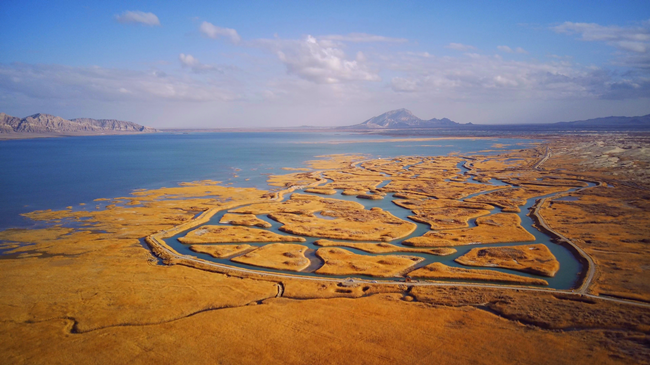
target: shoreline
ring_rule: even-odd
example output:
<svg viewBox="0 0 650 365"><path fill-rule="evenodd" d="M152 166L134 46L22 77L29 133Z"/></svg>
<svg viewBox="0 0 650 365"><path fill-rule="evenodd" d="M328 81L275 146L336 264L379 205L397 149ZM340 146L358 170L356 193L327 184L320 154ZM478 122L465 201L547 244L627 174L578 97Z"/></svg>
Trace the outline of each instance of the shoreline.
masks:
<svg viewBox="0 0 650 365"><path fill-rule="evenodd" d="M203 270L222 272L236 272L246 275L251 275L275 278L276 279L288 277L306 280L323 280L333 282L340 282L345 279L337 278L325 278L321 277L307 278L303 276L280 273L276 273L260 270L250 270L228 265L206 261L198 258L180 254L162 240L207 222L215 215L221 211L234 208L239 204L209 209L192 219L174 227L160 231L145 237L145 241L153 253L167 264L171 265L178 264L199 268ZM585 295L592 296L586 292L594 276L595 267L589 256L578 248L570 241L563 236L546 226L546 230L558 238L558 244L569 248L575 259L584 265L586 260L587 268L578 279L583 282L574 290L565 290L549 288L539 288L533 289L538 291ZM404 279L390 281L383 279L381 285L389 285L446 286L450 285L475 287L488 285L500 288L512 288L517 286L509 285L469 283L449 282L441 282L409 283ZM268 197L276 201L282 200L286 194L299 189L321 185L328 180L322 177L323 170L317 170L309 173L318 179L307 185L297 185L281 190L267 192ZM533 211L531 214L538 226L546 225L542 217L537 217L537 211L543 207L546 198L536 200ZM539 160L531 165L536 171L550 156L550 150L547 146L544 155L537 154ZM348 166L358 168L359 164L369 160L351 161ZM620 299L616 301L623 302L640 303L640 301ZM368 279L351 279L366 283ZM606 296L592 295L596 298L603 298ZM593 182L594 180L581 179L585 181ZM570 248L562 243L571 244ZM579 190L587 189L587 186Z"/></svg>
<svg viewBox="0 0 650 365"><path fill-rule="evenodd" d="M76 137L99 136L123 136L156 134L162 132L124 132L117 131L113 132L109 132L93 133L88 132L70 133L15 133L17 132L9 133L0 133L0 141L5 141L22 140L31 139L54 138Z"/></svg>
<svg viewBox="0 0 650 365"><path fill-rule="evenodd" d="M498 130L470 130L466 131L450 130L414 130L408 129L386 130L338 130L334 128L306 129L286 128L258 128L223 128L219 129L160 129L156 132L122 132L118 131L97 133L88 132L70 133L0 133L0 141L52 138L98 136L123 136L153 134L170 134L174 135L185 134L236 133L326 133L334 135L345 134L355 134L367 136L379 136L387 137L383 140L368 141L364 140L320 142L295 142L303 144L333 144L372 143L422 141L427 141L469 139L536 139L545 140L558 137L598 135L610 135L613 131L603 130L535 131L515 131L508 133ZM632 130L630 131L620 131L617 133L650 135L650 130Z"/></svg>

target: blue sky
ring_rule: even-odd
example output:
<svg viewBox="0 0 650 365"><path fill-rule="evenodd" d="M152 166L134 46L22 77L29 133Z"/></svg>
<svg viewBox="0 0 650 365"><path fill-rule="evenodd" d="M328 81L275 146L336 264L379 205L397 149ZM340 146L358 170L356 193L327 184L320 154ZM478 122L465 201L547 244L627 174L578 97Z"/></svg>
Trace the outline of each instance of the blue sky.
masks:
<svg viewBox="0 0 650 365"><path fill-rule="evenodd" d="M201 128L317 125L326 126L356 124L388 110L405 107L424 119L446 117L462 123L535 123L582 119L611 115L640 115L650 113L650 1L571 2L567 1L467 1L243 2L190 1L170 4L158 1L91 2L85 1L3 1L0 7L0 111L20 117L40 112L71 118L84 117L124 119L156 127Z"/></svg>

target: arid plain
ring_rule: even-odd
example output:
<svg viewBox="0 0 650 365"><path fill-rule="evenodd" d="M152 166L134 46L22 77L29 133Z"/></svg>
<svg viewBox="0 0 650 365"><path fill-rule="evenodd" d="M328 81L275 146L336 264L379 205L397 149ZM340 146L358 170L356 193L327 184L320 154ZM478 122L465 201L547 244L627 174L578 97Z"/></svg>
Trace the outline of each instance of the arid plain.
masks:
<svg viewBox="0 0 650 365"><path fill-rule="evenodd" d="M38 229L14 229L0 232L3 254L0 258L2 329L0 348L7 363L298 363L542 363L649 363L650 354L650 137L622 134L547 137L542 143L504 151L499 145L470 155L414 156L380 159L359 155L328 155L309 162L309 169L268 177L274 191L226 186L214 181L187 182L176 187L137 191L127 197L98 200L97 209L36 210L26 216L45 225ZM579 269L570 288L555 288L548 280L563 273L564 266L548 245L560 245L570 252ZM554 243L542 244L523 224L520 214L530 214L537 228L553 238ZM385 209L361 204L387 201L408 211L408 219L399 218ZM203 256L177 253L171 241ZM446 263L436 261L470 247L469 251ZM525 205L532 199L536 202L529 213Z"/></svg>

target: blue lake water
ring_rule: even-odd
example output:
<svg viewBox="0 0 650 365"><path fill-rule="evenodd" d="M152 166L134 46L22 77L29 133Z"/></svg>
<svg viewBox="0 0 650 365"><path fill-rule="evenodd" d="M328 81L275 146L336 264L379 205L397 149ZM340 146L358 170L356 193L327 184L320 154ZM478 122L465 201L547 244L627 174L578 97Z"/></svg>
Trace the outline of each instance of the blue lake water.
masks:
<svg viewBox="0 0 650 365"><path fill-rule="evenodd" d="M338 153L363 153L378 157L390 157L404 155L445 155L451 152L466 153L490 148L495 143L511 144L513 148L522 148L513 144L531 140L509 139L446 140L378 143L371 142L390 138L385 136L372 136L349 133L279 133L208 133L174 134L166 133L141 135L74 137L0 141L0 229L31 226L32 222L20 216L20 214L40 209L61 209L81 203L88 203L97 198L109 198L128 195L132 190L174 186L180 182L211 179L243 187L269 188L266 183L267 174L289 173L281 167L304 167L304 162L320 155ZM334 144L328 142L357 140L366 142Z"/></svg>

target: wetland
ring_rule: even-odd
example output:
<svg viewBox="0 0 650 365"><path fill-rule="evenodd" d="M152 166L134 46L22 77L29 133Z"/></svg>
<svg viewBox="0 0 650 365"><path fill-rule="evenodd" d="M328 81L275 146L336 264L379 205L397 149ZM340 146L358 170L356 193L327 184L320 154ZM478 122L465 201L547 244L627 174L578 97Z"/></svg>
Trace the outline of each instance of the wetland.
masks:
<svg viewBox="0 0 650 365"><path fill-rule="evenodd" d="M277 265L258 265L279 273L284 272L309 276L327 275L332 277L369 279L379 277L385 280L403 278L405 274L436 262L453 267L464 267L470 274L456 277L449 273L439 279L460 279L472 281L470 266L490 266L481 272L490 271L521 275L532 278L551 275L549 287L560 289L571 289L576 287L584 270L578 258L565 247L551 241L552 237L538 230L529 215L532 205L540 196L533 196L528 199L513 199L512 205L523 208L519 213L504 213L501 207L484 203L467 203L498 189L527 189L517 186L513 186L494 178L487 179L498 184L478 182L470 169L462 167L468 163L468 159L441 156L444 162L432 157L399 157L392 159L381 159L381 169L376 168L379 161L352 156L331 156L347 163L337 165L335 170L318 170L307 175L294 176L294 182L284 177L286 187L302 186L306 179L334 191L326 197L314 187L302 187L282 196L283 200L270 203L259 203L219 212L203 225L178 233L164 241L177 252L184 255L196 250L185 243L200 243L196 240L187 241L187 236L193 232L212 232L218 226L222 232L211 239L202 233L201 243L227 243L244 242L258 249L241 254L242 258L263 250L266 242L302 241L311 263L300 269L279 270L286 258L279 255ZM559 276L545 274L544 270L519 270L516 258L511 258L512 265L475 265L459 259L480 248L507 250L506 246L516 248L532 241L541 246L555 265ZM436 176L443 166L445 171L443 177L474 184L471 191L484 190L461 196L459 200L435 198L440 195L449 196L438 180L423 176ZM252 236L245 239L234 237L228 232L236 228L231 226L233 217L237 215L265 223L265 229L250 229L260 235L277 235L263 241ZM392 179L413 179L413 175L428 186L430 181L436 184L435 194L420 195L418 199L406 200L396 198L395 194L423 193L421 189L391 190ZM209 261L251 269L251 261L238 259L238 254L219 258L207 253L196 257ZM332 259L327 258L322 246L346 248L338 251L337 261L350 268L346 270L330 270ZM431 234L445 234L453 237L444 243L426 242L416 246L412 243L414 239ZM390 276L380 269L377 275L368 266L368 260L374 260L374 267L395 265L402 268ZM382 199L369 199L344 193L349 188L371 194L381 194ZM566 181L562 191L569 192L585 186L583 181ZM499 275L483 276L477 281L507 282L498 279ZM401 256L412 262L405 268L398 261ZM510 152L503 161L513 168ZM377 179L369 183L367 177L375 177L380 173L383 180ZM451 224L429 223L432 219ZM388 228L391 236L381 235ZM416 175L409 169L418 168ZM460 189L457 183L452 189ZM549 198L555 194L544 194ZM460 186L462 192L468 189ZM525 164L525 159L517 159Z"/></svg>
<svg viewBox="0 0 650 365"><path fill-rule="evenodd" d="M129 338L111 343L123 361L143 354L130 341L151 345L165 358L179 359L167 340L191 337L192 362L205 362L208 355L249 363L262 357L278 361L277 348L298 352L291 343L316 344L330 338L328 349L350 350L349 342L368 359L398 358L416 360L420 357L396 350L383 353L381 348L394 343L396 332L418 349L430 348L431 334L455 351L468 340L489 350L505 342L518 344L505 354L489 355L504 360L538 358L566 361L539 350L550 347L576 354L579 363L599 348L605 362L643 363L650 351L644 344L650 331L650 290L645 269L650 263L646 242L649 214L646 171L650 164L637 150L648 144L644 138L612 136L538 139L450 139L436 147L422 147L422 141L357 135L211 135L100 137L92 143L81 139L31 141L9 141L1 147L26 160L50 153L61 169L71 157L66 152L83 145L101 161L103 143L170 151L167 160L121 161L132 167L108 177L101 172L91 176L55 176L45 188L42 180L50 171L35 172L20 164L6 162L3 229L0 235L0 262L3 287L0 303L6 314L2 351L15 360L44 358L88 360L89 353L101 356L107 335ZM267 336L271 342L244 349L239 345L248 332ZM59 192L39 203L29 203L37 188ZM35 349L14 338L30 338L47 345ZM233 141L232 151L214 150L214 143ZM195 335L221 332L220 343ZM105 189L105 179L119 179L122 187ZM245 142L259 147L260 157L244 148ZM615 153L621 166L598 156ZM199 343L209 344L214 351L200 351ZM416 335L435 327L429 336ZM331 321L332 316L355 321ZM136 175L133 169L151 172Z"/></svg>

